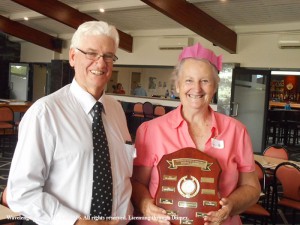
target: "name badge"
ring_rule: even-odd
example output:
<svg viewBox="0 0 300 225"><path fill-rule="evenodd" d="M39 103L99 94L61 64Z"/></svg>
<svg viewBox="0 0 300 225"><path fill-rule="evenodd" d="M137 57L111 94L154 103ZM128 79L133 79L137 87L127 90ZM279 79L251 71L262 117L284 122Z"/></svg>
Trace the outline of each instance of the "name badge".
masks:
<svg viewBox="0 0 300 225"><path fill-rule="evenodd" d="M223 149L224 147L224 141L222 140L218 140L214 138L212 138L211 144L212 142L212 147L219 149Z"/></svg>

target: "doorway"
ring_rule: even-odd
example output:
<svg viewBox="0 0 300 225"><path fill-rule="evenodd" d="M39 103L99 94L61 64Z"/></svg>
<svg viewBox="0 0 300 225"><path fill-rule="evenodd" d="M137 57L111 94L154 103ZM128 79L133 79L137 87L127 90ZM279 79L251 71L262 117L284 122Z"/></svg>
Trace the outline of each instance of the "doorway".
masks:
<svg viewBox="0 0 300 225"><path fill-rule="evenodd" d="M47 67L46 63L45 65L39 64L41 65L35 64L31 67L33 67L33 86L32 97L32 101L34 102L40 98L46 95L46 89L47 71Z"/></svg>
<svg viewBox="0 0 300 225"><path fill-rule="evenodd" d="M133 95L134 90L137 86L137 84L141 82L141 73L139 72L132 72L131 75L131 94Z"/></svg>
<svg viewBox="0 0 300 225"><path fill-rule="evenodd" d="M112 75L107 85L107 87L106 92L109 93L113 93L115 88L114 88L117 83L118 79L118 71L112 71Z"/></svg>
<svg viewBox="0 0 300 225"><path fill-rule="evenodd" d="M10 93L9 98L11 99L23 101L28 101L29 79L29 64L15 63L10 63L9 68L9 83Z"/></svg>
<svg viewBox="0 0 300 225"><path fill-rule="evenodd" d="M247 128L249 134L251 138L254 152L262 152L265 147L265 140L266 114L268 106L267 102L269 89L268 85L270 77L270 70L258 70L242 68L235 68L233 71L233 76L231 101L231 105L230 109L231 113L231 116L242 122Z"/></svg>

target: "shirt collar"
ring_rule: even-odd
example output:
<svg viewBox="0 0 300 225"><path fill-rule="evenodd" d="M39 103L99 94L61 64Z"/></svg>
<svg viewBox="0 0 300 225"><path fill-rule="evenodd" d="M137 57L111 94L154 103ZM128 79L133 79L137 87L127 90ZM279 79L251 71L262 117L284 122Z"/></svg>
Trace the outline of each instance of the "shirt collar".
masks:
<svg viewBox="0 0 300 225"><path fill-rule="evenodd" d="M175 109L173 114L170 118L170 120L172 128L176 129L177 128L183 123L185 122L184 118L183 118L181 113L182 109L182 104L181 104ZM211 112L212 124L212 130L211 128L212 133L215 137L218 136L219 132L217 121L213 110L209 105L210 114Z"/></svg>
<svg viewBox="0 0 300 225"><path fill-rule="evenodd" d="M71 84L70 89L71 92L78 101L81 106L87 115L88 114L92 111L92 109L96 102L95 98L89 93L82 88L77 82L74 78ZM97 100L103 104L103 112L105 112L105 92L103 92L102 96Z"/></svg>

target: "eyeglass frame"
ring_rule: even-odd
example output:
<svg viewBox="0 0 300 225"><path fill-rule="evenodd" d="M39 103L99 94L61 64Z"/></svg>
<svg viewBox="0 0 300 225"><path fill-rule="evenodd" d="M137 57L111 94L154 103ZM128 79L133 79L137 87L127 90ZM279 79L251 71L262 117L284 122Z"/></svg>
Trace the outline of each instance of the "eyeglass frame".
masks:
<svg viewBox="0 0 300 225"><path fill-rule="evenodd" d="M87 59L91 60L96 61L100 59L102 57L104 61L108 63L112 63L116 61L117 59L118 61L118 57L115 55L113 53L111 58L110 56L110 52L109 54L101 54L103 55L93 52L86 52L76 47L77 50L84 54ZM95 55L95 58L89 58L89 56L92 56L90 55ZM112 59L112 61L107 61L107 59ZM109 56L108 58L105 57Z"/></svg>

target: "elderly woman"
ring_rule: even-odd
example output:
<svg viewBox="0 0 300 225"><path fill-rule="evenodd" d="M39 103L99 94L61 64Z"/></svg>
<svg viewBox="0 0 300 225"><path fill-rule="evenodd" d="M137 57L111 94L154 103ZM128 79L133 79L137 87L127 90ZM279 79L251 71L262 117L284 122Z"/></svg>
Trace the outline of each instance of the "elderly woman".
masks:
<svg viewBox="0 0 300 225"><path fill-rule="evenodd" d="M205 225L216 224L237 225L242 224L238 215L250 206L257 202L260 192L260 186L256 175L251 141L245 126L235 119L213 111L209 105L217 89L219 80L218 72L221 68L221 56L217 57L209 50L204 48L199 44L184 49L179 58L179 62L174 72L176 84L176 90L179 94L181 105L174 110L163 116L144 123L138 128L136 138L137 157L134 162L133 185L133 194L132 198L136 211L153 221L141 221L137 224L170 224L169 219L164 209L157 207L154 203L154 199L158 186L159 178L157 166L163 155L171 153L185 147L193 147L217 159L222 169L219 182L220 204L221 210L209 212L205 218Z"/></svg>

